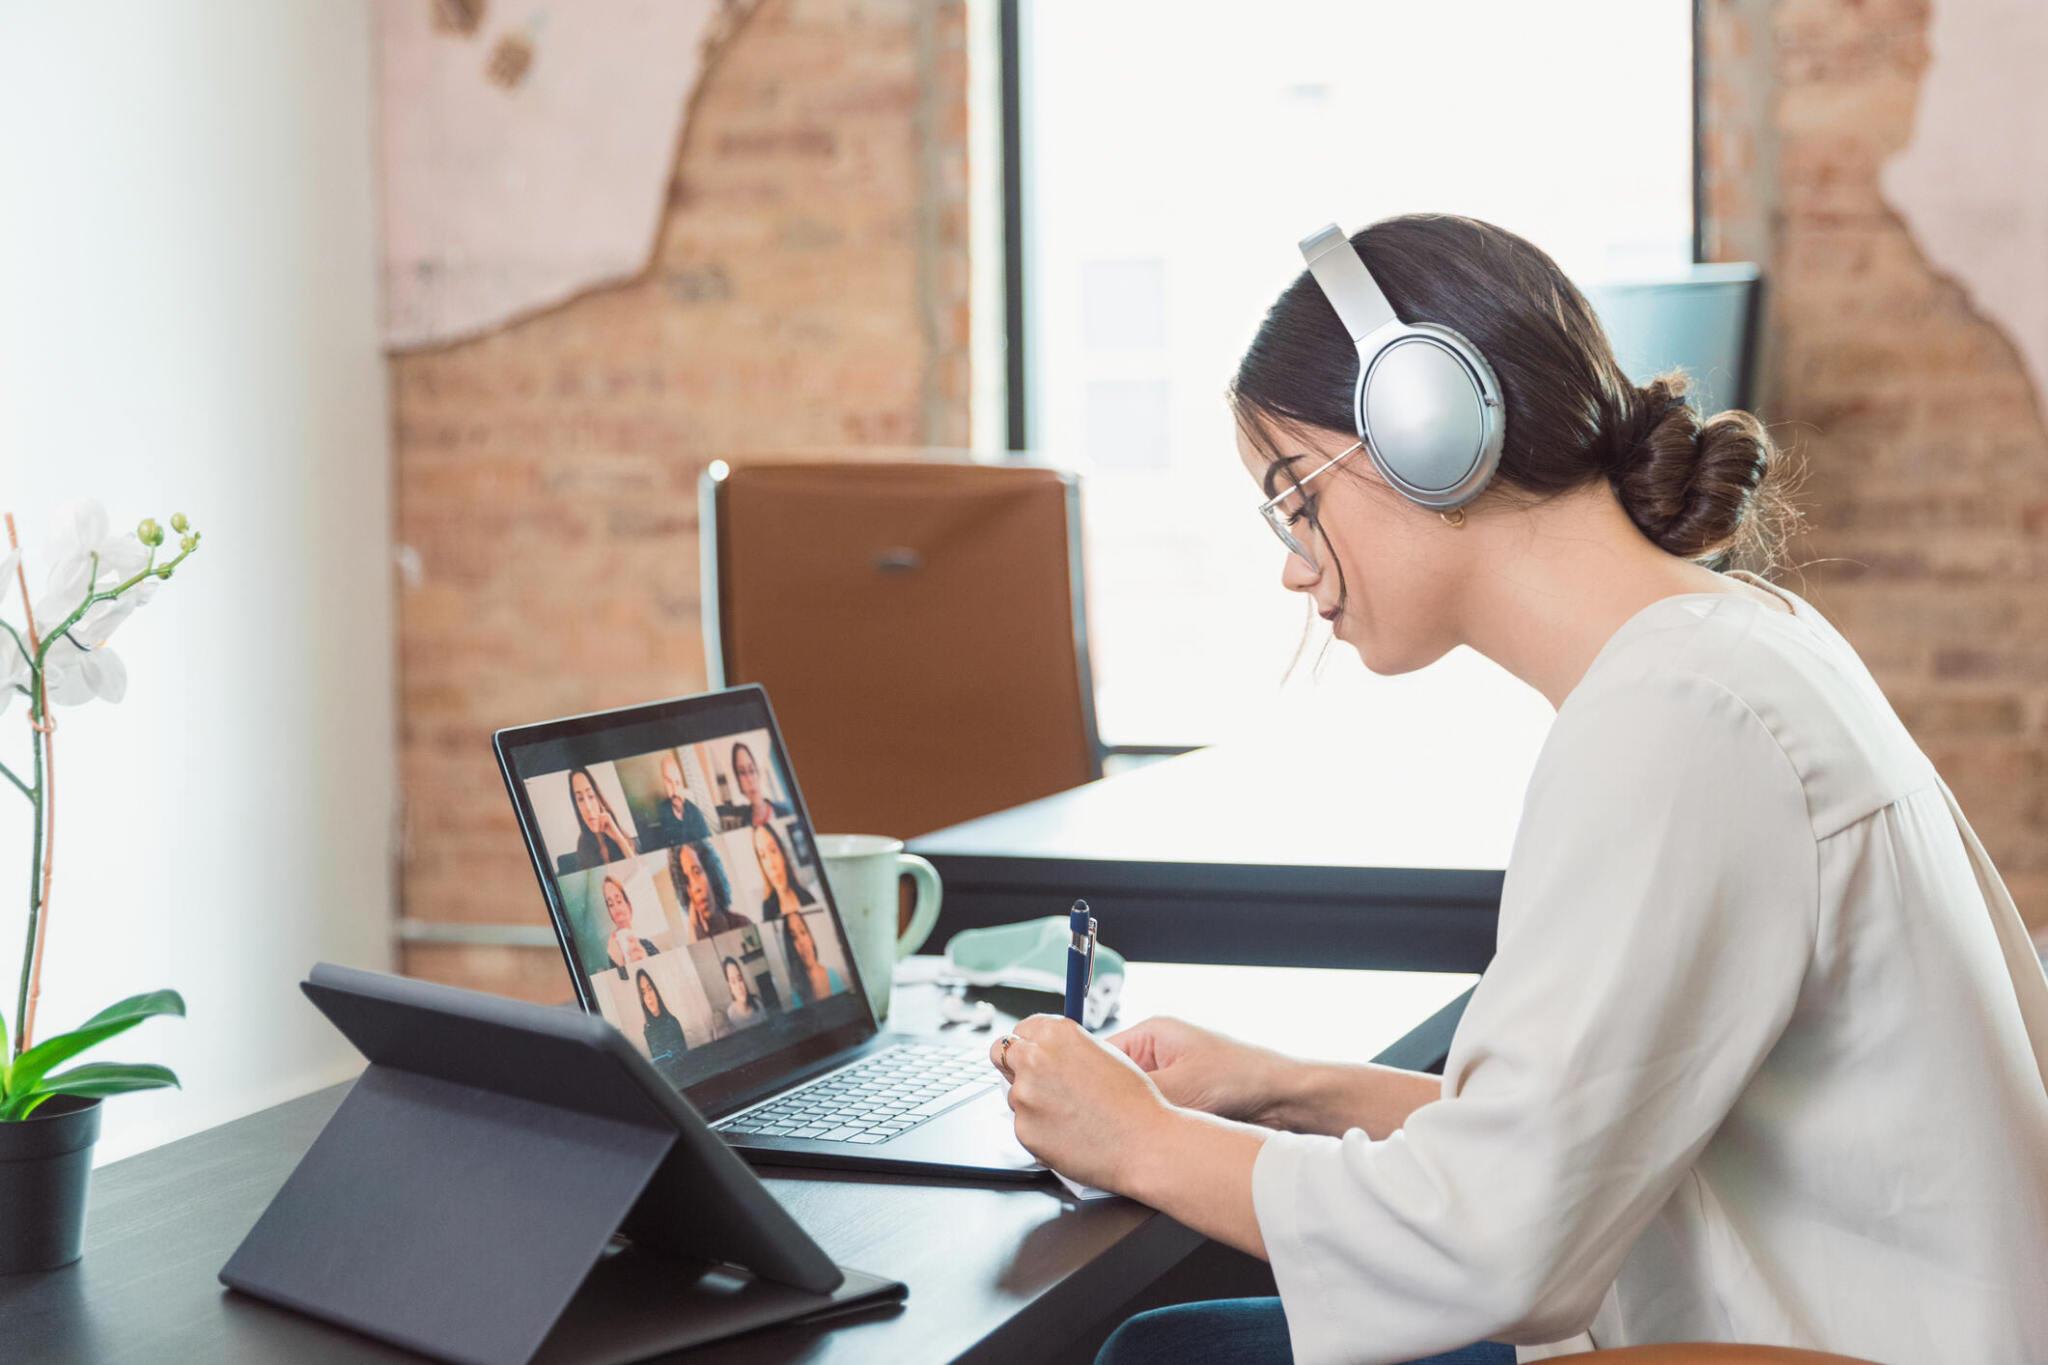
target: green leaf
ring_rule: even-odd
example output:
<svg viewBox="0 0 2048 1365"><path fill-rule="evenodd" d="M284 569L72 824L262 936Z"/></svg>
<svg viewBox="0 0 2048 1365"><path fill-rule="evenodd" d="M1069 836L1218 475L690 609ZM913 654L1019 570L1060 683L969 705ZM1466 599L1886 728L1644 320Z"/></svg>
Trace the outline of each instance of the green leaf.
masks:
<svg viewBox="0 0 2048 1365"><path fill-rule="evenodd" d="M185 1005L177 991L161 990L130 997L96 1014L77 1029L42 1040L14 1061L6 1084L9 1098L35 1093L43 1077L57 1065L147 1019L162 1015L184 1016Z"/></svg>
<svg viewBox="0 0 2048 1365"><path fill-rule="evenodd" d="M177 1077L168 1068L153 1064L90 1063L45 1078L37 1091L16 1096L0 1109L0 1120L26 1118L47 1099L62 1094L86 1097L102 1097L142 1090L180 1086Z"/></svg>
<svg viewBox="0 0 2048 1365"><path fill-rule="evenodd" d="M141 1019L163 1015L185 1016L185 1002L176 990L164 989L133 996L118 1002L97 1014L80 1026L81 1030L124 1017L130 1017L138 1023Z"/></svg>

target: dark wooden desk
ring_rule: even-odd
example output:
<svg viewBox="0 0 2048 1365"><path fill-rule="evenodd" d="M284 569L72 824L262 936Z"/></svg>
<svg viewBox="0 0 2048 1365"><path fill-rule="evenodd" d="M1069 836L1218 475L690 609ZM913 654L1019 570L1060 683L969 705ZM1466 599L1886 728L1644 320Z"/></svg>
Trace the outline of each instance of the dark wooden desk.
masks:
<svg viewBox="0 0 2048 1365"><path fill-rule="evenodd" d="M945 886L935 948L957 931L1065 911L1075 897L1086 897L1102 918L1104 939L1126 955L1149 961L1220 962L1478 972L1492 956L1499 896L1527 773L1512 764L1446 760L1442 767L1368 743L1305 742L1299 736L1262 745L1229 744L1166 760L915 839L908 846L938 866Z"/></svg>
<svg viewBox="0 0 2048 1365"><path fill-rule="evenodd" d="M1124 1200L1077 1204L1052 1185L1002 1188L902 1178L782 1170L764 1173L767 1184L834 1259L908 1283L911 1296L901 1309L814 1327L776 1329L716 1346L688 1358L717 1361L942 1361L956 1358L1042 1361L1189 1255L1202 1240L1170 1219ZM337 1105L347 1086L335 1086L95 1171L82 1262L46 1275L0 1277L0 1341L8 1360L103 1365L156 1365L165 1361L320 1363L415 1359L397 1350L224 1290L214 1277ZM1127 1017L1166 1012L1199 1015L1276 1046L1306 1041L1321 1055L1369 1059L1470 987L1470 977L1284 971L1139 964L1127 984ZM897 1027L914 1032L936 1031L938 990L907 983L897 989ZM993 1033L961 1035L985 1047Z"/></svg>

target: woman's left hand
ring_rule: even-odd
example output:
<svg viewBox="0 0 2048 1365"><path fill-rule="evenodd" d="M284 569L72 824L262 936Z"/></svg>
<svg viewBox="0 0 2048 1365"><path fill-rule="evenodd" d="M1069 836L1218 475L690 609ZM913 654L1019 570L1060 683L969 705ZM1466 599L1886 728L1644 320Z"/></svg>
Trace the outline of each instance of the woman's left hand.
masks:
<svg viewBox="0 0 2048 1365"><path fill-rule="evenodd" d="M1130 1194L1134 1165L1154 1149L1147 1135L1173 1112L1153 1081L1128 1057L1091 1036L1068 1018L1041 1014L1022 1020L1008 1036L1015 1039L1006 1050L1000 1038L991 1046L990 1060L1011 1079L1008 1097L1019 1142L1040 1160L1076 1182Z"/></svg>

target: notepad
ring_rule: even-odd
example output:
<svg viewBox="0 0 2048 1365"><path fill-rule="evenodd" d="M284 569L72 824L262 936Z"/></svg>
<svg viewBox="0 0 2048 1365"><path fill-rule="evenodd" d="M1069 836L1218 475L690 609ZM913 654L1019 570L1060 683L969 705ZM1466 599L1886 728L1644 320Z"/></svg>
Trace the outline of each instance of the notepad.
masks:
<svg viewBox="0 0 2048 1365"><path fill-rule="evenodd" d="M1089 1201L1120 1197L1114 1192L1079 1183L1057 1171L1053 1171L1054 1175L1065 1188L1078 1200Z"/></svg>

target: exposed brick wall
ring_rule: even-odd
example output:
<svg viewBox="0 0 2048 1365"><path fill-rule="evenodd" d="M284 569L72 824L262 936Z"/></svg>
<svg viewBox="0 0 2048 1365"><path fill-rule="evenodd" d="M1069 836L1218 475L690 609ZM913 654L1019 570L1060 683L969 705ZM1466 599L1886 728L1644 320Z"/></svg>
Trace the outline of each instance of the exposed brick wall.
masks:
<svg viewBox="0 0 2048 1365"><path fill-rule="evenodd" d="M405 815L401 907L414 919L546 923L488 746L493 727L701 689L704 681L697 601L696 484L708 461L779 449L968 443L967 89L964 0L764 0L712 62L689 117L652 266L645 276L466 344L392 359L400 585L401 768ZM403 963L413 973L545 1000L568 995L558 954L545 950L413 945Z"/></svg>
<svg viewBox="0 0 2048 1365"><path fill-rule="evenodd" d="M1961 290L1932 269L1878 191L1879 166L1909 139L1919 83L1927 62L1927 0L1708 0L1706 174L1709 248L1723 257L1763 256L1769 275L1764 415L1806 459L1809 533L1792 548L1790 583L1808 593L1862 652L1909 727L1957 794L2033 927L2048 926L2048 430L2017 357L2000 332L1973 311Z"/></svg>
<svg viewBox="0 0 2048 1365"><path fill-rule="evenodd" d="M690 119L654 264L647 276L462 346L392 360L400 542L414 558L401 590L402 770L407 816L402 905L415 918L541 922L539 903L487 751L493 726L695 688L703 681L696 598L695 480L707 460L791 446L965 445L968 421L965 0L766 0L711 67ZM1709 254L1763 260L1770 284L1762 382L1764 413L1806 460L1809 534L1791 550L1792 578L1850 635L1971 815L2033 925L2048 925L2048 443L2038 403L2005 341L1922 257L1877 192L1877 168L1908 137L1925 51L1926 0L1706 0L1705 177ZM564 994L559 962L549 951L413 947L408 970L545 999Z"/></svg>

